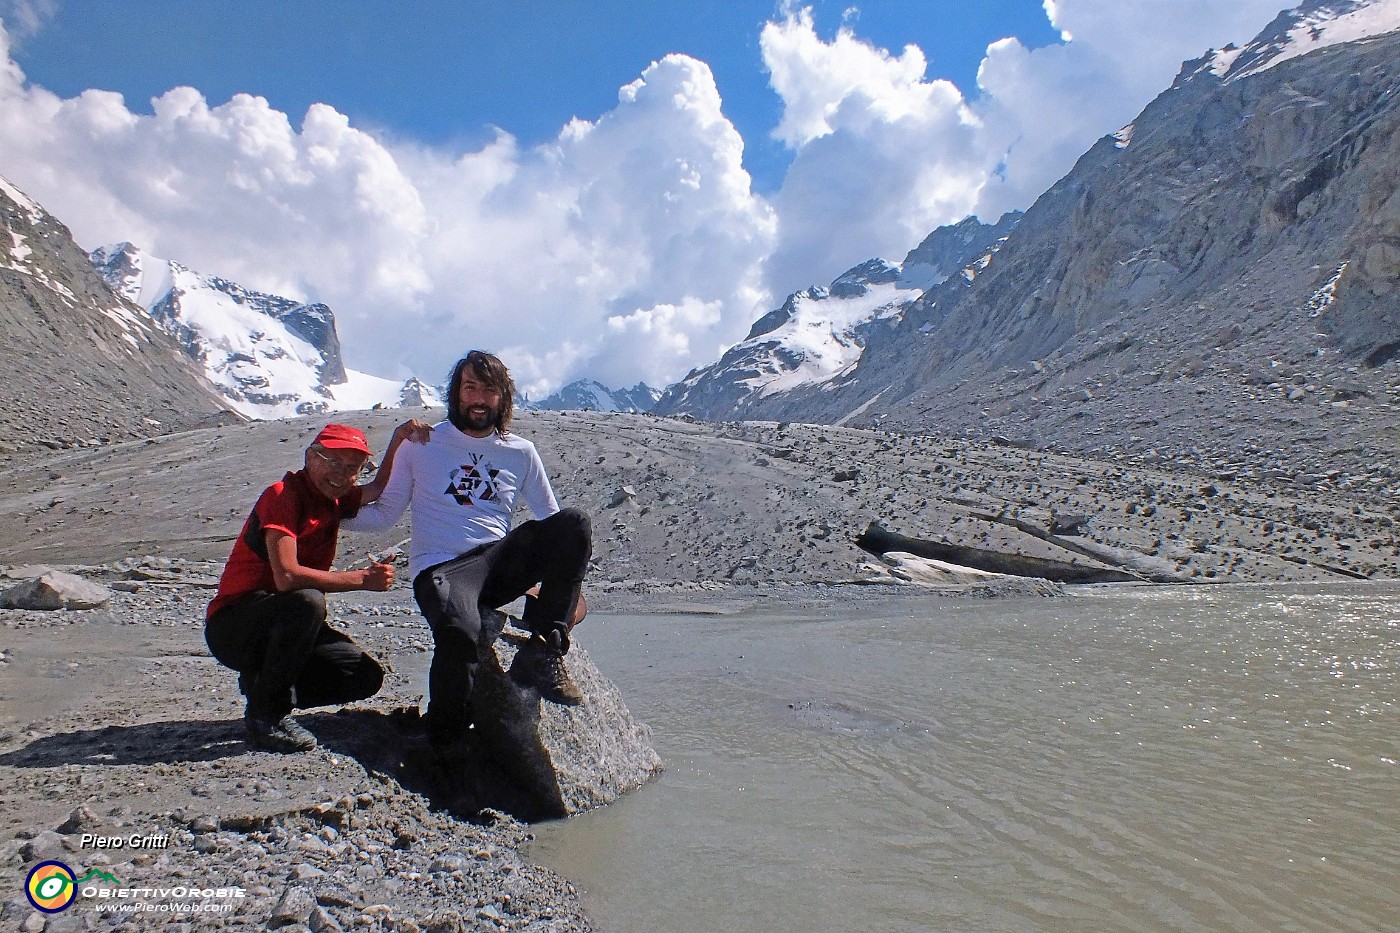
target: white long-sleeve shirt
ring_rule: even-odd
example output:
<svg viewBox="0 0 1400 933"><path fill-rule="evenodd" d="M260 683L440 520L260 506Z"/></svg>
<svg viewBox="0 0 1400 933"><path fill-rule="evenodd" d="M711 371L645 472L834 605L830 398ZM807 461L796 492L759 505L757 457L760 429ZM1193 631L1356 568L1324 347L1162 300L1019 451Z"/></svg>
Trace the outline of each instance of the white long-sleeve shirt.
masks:
<svg viewBox="0 0 1400 933"><path fill-rule="evenodd" d="M435 425L427 444L405 443L399 447L388 483L377 501L361 507L355 517L343 519L340 527L352 531L374 532L389 529L411 505L410 579L426 568L456 557L481 544L500 539L510 530L518 496L522 497L537 519L558 513L559 506L535 446L519 436L493 434L483 439L464 434L447 420Z"/></svg>

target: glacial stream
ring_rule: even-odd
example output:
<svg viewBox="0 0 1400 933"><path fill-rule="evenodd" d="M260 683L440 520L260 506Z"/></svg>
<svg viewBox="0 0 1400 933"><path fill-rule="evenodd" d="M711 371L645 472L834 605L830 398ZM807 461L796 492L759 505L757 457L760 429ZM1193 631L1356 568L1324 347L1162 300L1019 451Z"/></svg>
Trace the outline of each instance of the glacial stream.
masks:
<svg viewBox="0 0 1400 933"><path fill-rule="evenodd" d="M649 725L668 768L660 778L614 805L568 821L538 826L530 856L574 880L598 929L615 933L700 931L1393 930L1400 900L1400 586L1380 585L1088 588L1062 599L949 601L900 596L786 611L776 600L732 614L593 615L578 636L600 668L618 683L634 714Z"/></svg>

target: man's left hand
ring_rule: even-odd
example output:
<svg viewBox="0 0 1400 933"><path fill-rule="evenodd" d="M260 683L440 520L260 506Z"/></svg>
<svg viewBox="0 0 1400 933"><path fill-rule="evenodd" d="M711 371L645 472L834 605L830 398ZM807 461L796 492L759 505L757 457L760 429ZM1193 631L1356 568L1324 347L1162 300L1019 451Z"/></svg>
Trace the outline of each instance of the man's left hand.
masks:
<svg viewBox="0 0 1400 933"><path fill-rule="evenodd" d="M353 572L360 574L360 585L356 588L364 590L383 592L391 588L395 578L395 569L391 562L372 562L368 567L362 570Z"/></svg>
<svg viewBox="0 0 1400 933"><path fill-rule="evenodd" d="M432 426L417 419L411 419L395 427L394 436L400 440L407 440L416 443L426 443L432 434Z"/></svg>

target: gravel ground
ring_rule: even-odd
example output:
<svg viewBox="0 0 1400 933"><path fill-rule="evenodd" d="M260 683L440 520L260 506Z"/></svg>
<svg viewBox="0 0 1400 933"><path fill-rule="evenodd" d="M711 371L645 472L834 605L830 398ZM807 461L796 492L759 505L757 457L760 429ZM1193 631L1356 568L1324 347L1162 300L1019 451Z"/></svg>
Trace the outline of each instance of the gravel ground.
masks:
<svg viewBox="0 0 1400 933"><path fill-rule="evenodd" d="M651 416L570 412L525 412L516 429L539 447L562 503L582 507L594 516L595 542L591 585L844 583L894 578L854 542L873 520L899 534L1040 557L1075 559L1067 551L976 515L1002 514L1044 526L1051 515L1086 515L1086 539L1159 558L1184 576L1204 582L1400 577L1400 534L1394 497L1365 488L1339 489L1322 474L1281 479L1121 459L1094 459L949 438L774 422L702 423ZM0 458L0 563L106 563L141 555L222 561L258 491L301 462L301 452L324 421L306 419L213 428L100 447ZM382 448L403 410L341 416L366 430L375 449ZM408 538L408 519L380 537L346 535L342 560ZM418 414L435 421L440 411Z"/></svg>

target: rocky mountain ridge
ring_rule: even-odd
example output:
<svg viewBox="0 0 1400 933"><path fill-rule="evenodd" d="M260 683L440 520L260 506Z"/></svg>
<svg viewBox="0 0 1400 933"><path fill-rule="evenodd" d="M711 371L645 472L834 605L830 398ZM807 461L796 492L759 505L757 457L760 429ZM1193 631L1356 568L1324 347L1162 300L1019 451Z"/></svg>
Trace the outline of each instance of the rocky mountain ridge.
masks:
<svg viewBox="0 0 1400 933"><path fill-rule="evenodd" d="M859 362L833 379L754 396L690 379L670 410L715 419L739 417L875 426L888 430L951 434L1148 463L1178 463L1211 472L1359 488L1389 494L1400 490L1396 428L1400 420L1400 56L1400 33L1370 36L1290 57L1280 52L1278 23L1233 57L1271 65L1236 77L1195 62L1129 126L1092 146L1068 175L1041 196L975 276L947 278L868 334ZM1363 5L1310 3L1294 12L1318 34L1331 6L1356 13ZM1367 6L1371 14L1397 8L1388 0Z"/></svg>
<svg viewBox="0 0 1400 933"><path fill-rule="evenodd" d="M1185 63L1177 81L1189 79L1196 71L1206 70L1227 82L1258 73L1289 59L1337 44L1382 35L1400 28L1400 3L1395 0L1307 0L1294 8L1284 10L1242 49L1230 44L1219 50L1212 50L1200 59Z"/></svg>
<svg viewBox="0 0 1400 933"><path fill-rule="evenodd" d="M5 179L0 178L0 374L0 455L39 446L54 448L97 445L162 434L235 416L171 338L148 320L143 310L109 291L65 226Z"/></svg>
<svg viewBox="0 0 1400 933"><path fill-rule="evenodd" d="M612 389L594 380L583 379L572 382L538 401L523 398L521 407L541 410L643 413L651 411L662 393L642 382L628 388Z"/></svg>

